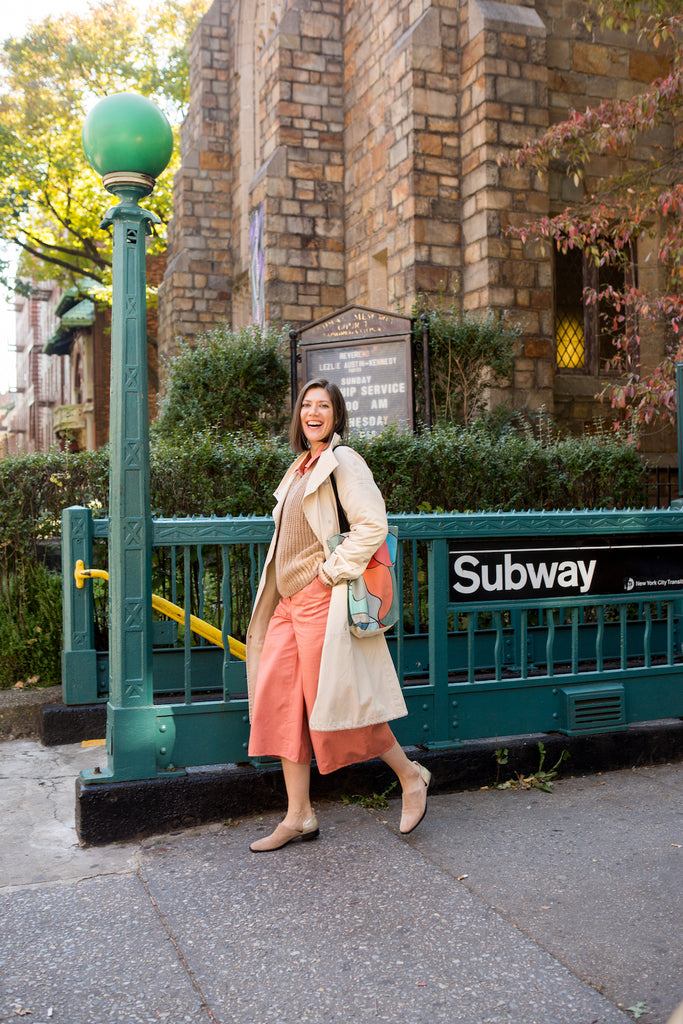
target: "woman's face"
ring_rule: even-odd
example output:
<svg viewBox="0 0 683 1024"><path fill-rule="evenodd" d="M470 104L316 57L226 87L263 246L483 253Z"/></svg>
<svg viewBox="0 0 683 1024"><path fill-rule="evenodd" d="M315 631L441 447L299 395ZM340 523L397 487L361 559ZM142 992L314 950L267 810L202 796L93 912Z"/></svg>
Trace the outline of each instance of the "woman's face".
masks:
<svg viewBox="0 0 683 1024"><path fill-rule="evenodd" d="M310 446L310 450L313 454L328 441L333 431L334 423L334 417L331 397L324 388L314 387L307 391L303 399L300 415L302 430Z"/></svg>

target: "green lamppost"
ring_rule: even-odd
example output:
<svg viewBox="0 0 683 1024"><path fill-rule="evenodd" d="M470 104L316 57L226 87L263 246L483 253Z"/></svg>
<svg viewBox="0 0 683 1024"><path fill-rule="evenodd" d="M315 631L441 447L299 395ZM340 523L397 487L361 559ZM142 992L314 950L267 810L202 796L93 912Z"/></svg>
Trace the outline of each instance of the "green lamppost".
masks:
<svg viewBox="0 0 683 1024"><path fill-rule="evenodd" d="M173 148L172 130L165 116L149 99L124 92L103 98L92 110L83 124L82 139L86 158L103 180L104 187L119 198L119 204L107 211L101 226L113 230L113 283L111 341L109 557L110 683L107 723L108 770L89 773L89 781L115 781L156 776L153 700L151 570L152 530L149 483L149 426L147 364L145 239L158 217L138 206L139 201L152 193L156 179L168 164Z"/></svg>

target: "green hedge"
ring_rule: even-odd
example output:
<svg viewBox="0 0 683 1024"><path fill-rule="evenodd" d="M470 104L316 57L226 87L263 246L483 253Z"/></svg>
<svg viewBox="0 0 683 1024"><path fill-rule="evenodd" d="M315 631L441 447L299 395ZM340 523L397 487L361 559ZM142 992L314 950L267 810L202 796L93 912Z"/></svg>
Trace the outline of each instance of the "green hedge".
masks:
<svg viewBox="0 0 683 1024"><path fill-rule="evenodd" d="M350 443L367 459L391 512L503 510L639 507L645 504L646 465L633 449L608 432L576 439L536 435L530 430L497 434L475 428L443 427L419 436L389 430L377 437L355 437ZM0 642L4 656L0 661L0 688L12 686L19 680L45 685L59 683L61 638L60 574L50 567L63 508L77 504L93 508L95 515L106 515L108 499L108 452L103 451L72 454L56 452L0 459ZM273 490L293 457L284 440L198 434L179 444L155 439L151 452L151 502L153 514L166 516L270 514Z"/></svg>
<svg viewBox="0 0 683 1024"><path fill-rule="evenodd" d="M367 459L391 513L437 510L453 511L641 507L645 502L646 464L635 450L608 432L577 438L539 437L529 431L494 434L482 429L465 430L451 425L418 436L389 430L378 436L356 436L348 442ZM243 439L233 436L218 441L207 435L197 435L183 446L156 444L152 453L151 489L153 513L160 515L210 515L269 514L273 504L273 490L293 457L287 443L278 439Z"/></svg>
<svg viewBox="0 0 683 1024"><path fill-rule="evenodd" d="M384 495L390 512L413 512L427 508L459 511L639 507L645 503L646 464L636 451L608 432L578 438L537 436L531 431L494 433L475 428L468 431L451 425L418 436L389 430L378 436L356 436L348 442L366 458ZM275 486L293 457L287 443L281 439L245 439L233 434L221 439L200 433L180 444L156 440L151 447L151 503L154 516L270 514ZM0 459L0 583L26 556L35 562L41 541L58 535L62 508L76 504L92 507L95 515L106 515L108 499L108 452L105 448L97 452L36 454Z"/></svg>
<svg viewBox="0 0 683 1024"><path fill-rule="evenodd" d="M645 502L646 465L635 450L608 432L576 438L541 438L528 431L495 434L475 427L469 431L452 425L418 436L386 432L382 435L353 443L370 464L390 512L425 510L462 511L496 511L641 507Z"/></svg>

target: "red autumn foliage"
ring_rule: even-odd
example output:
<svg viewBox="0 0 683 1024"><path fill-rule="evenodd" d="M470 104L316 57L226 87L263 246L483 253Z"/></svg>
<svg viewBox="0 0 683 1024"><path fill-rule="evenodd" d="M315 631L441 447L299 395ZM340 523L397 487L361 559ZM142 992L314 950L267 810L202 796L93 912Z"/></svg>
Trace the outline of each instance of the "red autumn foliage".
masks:
<svg viewBox="0 0 683 1024"><path fill-rule="evenodd" d="M635 440L640 428L667 421L674 422L676 414L675 364L683 358L683 153L680 126L683 109L683 0L605 0L596 10L602 28L639 34L639 40L664 52L670 70L629 100L605 100L595 108L572 112L568 118L512 154L501 157L501 163L543 172L561 165L578 186L584 184L584 202L568 207L555 216L541 218L514 232L523 240L549 240L562 252L579 247L596 266L625 265L633 245L645 236L653 242L652 254L666 270L664 287L658 292L628 286L620 293L611 286L584 293L585 302L609 301L609 328L615 332L614 353L607 368L619 372L619 380L605 383L600 397L610 402ZM665 355L656 367L645 369L640 363L640 338L655 328L665 336ZM673 127L671 148L649 147L647 160L642 157L645 134L663 126ZM591 158L604 155L619 157L619 172L598 179L591 174Z"/></svg>

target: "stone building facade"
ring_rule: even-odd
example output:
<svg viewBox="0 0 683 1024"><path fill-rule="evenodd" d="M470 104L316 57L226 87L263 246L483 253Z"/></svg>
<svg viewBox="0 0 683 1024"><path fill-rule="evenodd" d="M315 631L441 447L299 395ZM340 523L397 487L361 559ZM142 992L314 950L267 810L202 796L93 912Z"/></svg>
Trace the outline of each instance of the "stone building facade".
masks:
<svg viewBox="0 0 683 1024"><path fill-rule="evenodd" d="M192 338L215 323L285 322L298 327L351 303L408 314L417 293L454 295L465 311L504 309L523 326L523 341L509 392L514 404L545 408L577 430L595 415L600 339L589 311L578 310L576 349L558 359L559 305L569 270L552 254L512 237L507 230L582 197L561 167L544 176L500 166L499 155L535 137L550 124L607 97L628 98L666 69L660 55L647 53L619 32L603 37L579 24L583 8L576 0L541 0L517 3L495 0L216 0L194 33L191 45L191 101L181 140L182 165L174 181L174 215L169 232L167 269L159 294L159 352L169 355L177 337ZM649 267L645 242L636 257L642 274L659 272ZM662 339L650 339L646 359L658 360ZM650 144L668 146L672 141L663 129ZM610 165L596 160L589 173L603 174ZM644 148L631 158L648 159Z"/></svg>

